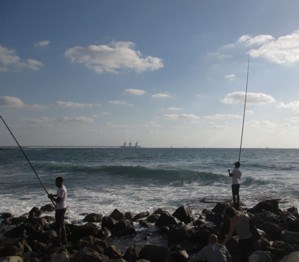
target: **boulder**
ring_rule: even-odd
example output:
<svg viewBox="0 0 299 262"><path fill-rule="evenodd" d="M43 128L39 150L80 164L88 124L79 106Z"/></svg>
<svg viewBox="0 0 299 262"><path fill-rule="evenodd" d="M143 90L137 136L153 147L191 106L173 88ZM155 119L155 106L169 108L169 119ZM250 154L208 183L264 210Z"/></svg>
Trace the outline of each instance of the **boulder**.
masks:
<svg viewBox="0 0 299 262"><path fill-rule="evenodd" d="M104 215L95 213L91 213L87 215L86 215L83 220L83 222L101 222L103 217L103 216Z"/></svg>
<svg viewBox="0 0 299 262"><path fill-rule="evenodd" d="M123 219L115 224L115 228L114 226L112 233L116 236L119 237L131 235L135 235L136 233L136 231L134 225L129 220Z"/></svg>
<svg viewBox="0 0 299 262"><path fill-rule="evenodd" d="M52 204L47 204L43 206L40 208L41 213L42 212L51 212L55 210L55 206Z"/></svg>
<svg viewBox="0 0 299 262"><path fill-rule="evenodd" d="M152 245L145 245L140 251L139 255L139 259L144 259L148 260L152 262L168 262L172 261L172 258L170 253L167 247L158 246Z"/></svg>
<svg viewBox="0 0 299 262"><path fill-rule="evenodd" d="M294 232L286 230L283 230L281 237L283 241L288 243L295 244L299 244L299 232Z"/></svg>
<svg viewBox="0 0 299 262"><path fill-rule="evenodd" d="M85 247L81 249L75 257L75 261L80 262L99 262L108 261L108 257L102 254L101 254L93 249L91 248Z"/></svg>
<svg viewBox="0 0 299 262"><path fill-rule="evenodd" d="M114 245L111 245L109 246L105 249L104 254L110 258L111 259L117 259L122 258L122 255L120 250Z"/></svg>
<svg viewBox="0 0 299 262"><path fill-rule="evenodd" d="M95 237L98 235L99 227L96 225L92 223L88 223L84 225L75 225L71 224L67 226L71 233L72 239L79 239L86 236L90 236L90 235Z"/></svg>
<svg viewBox="0 0 299 262"><path fill-rule="evenodd" d="M125 219L125 215L117 209L116 209L108 216L117 221L119 221Z"/></svg>
<svg viewBox="0 0 299 262"><path fill-rule="evenodd" d="M137 220L145 218L149 216L151 214L147 211L143 212L141 212L135 215L132 219L133 221L137 221Z"/></svg>
<svg viewBox="0 0 299 262"><path fill-rule="evenodd" d="M125 252L123 258L127 260L128 261L136 261L138 259L140 251L140 247L139 247L134 244L132 244Z"/></svg>
<svg viewBox="0 0 299 262"><path fill-rule="evenodd" d="M13 217L12 216L12 214L8 212L4 212L0 213L0 219L5 219Z"/></svg>
<svg viewBox="0 0 299 262"><path fill-rule="evenodd" d="M173 216L186 224L187 224L193 221L194 219L193 213L191 208L187 206L183 205L176 209L174 213L172 214Z"/></svg>
<svg viewBox="0 0 299 262"><path fill-rule="evenodd" d="M172 257L172 261L181 262L187 262L189 258L189 256L186 250L179 250L177 251L171 252Z"/></svg>
<svg viewBox="0 0 299 262"><path fill-rule="evenodd" d="M169 212L165 211L164 211L158 219L155 224L156 226L160 227L164 227L172 225L177 225L178 223L177 219L170 214Z"/></svg>
<svg viewBox="0 0 299 262"><path fill-rule="evenodd" d="M114 227L117 222L116 220L109 216L104 216L102 219L102 228L106 228L110 230L111 231L113 231Z"/></svg>

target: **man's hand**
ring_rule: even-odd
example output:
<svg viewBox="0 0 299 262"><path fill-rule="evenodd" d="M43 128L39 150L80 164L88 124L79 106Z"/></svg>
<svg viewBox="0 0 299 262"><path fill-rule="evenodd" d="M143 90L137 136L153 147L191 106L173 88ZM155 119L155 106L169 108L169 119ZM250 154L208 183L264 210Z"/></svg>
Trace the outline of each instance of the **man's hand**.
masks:
<svg viewBox="0 0 299 262"><path fill-rule="evenodd" d="M52 200L54 199L54 198L53 194L48 194L48 198Z"/></svg>

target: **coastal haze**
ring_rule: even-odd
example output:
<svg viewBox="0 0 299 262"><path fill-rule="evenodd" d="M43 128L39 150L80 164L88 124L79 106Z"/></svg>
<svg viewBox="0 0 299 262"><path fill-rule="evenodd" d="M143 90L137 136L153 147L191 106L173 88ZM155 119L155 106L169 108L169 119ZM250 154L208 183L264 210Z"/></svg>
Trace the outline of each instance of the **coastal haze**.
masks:
<svg viewBox="0 0 299 262"><path fill-rule="evenodd" d="M0 80L1 84L0 99L0 113L23 146L122 146L124 142L146 147L196 147L237 148L240 143L248 60L249 58L248 92L243 142L243 146L249 148L299 148L298 132L299 128L299 77L299 22L298 18L299 4L297 0L274 1L270 0L234 1L180 1L176 0L156 1L69 1L5 1L0 1ZM0 126L1 141L0 146L15 146L15 142L1 121Z"/></svg>

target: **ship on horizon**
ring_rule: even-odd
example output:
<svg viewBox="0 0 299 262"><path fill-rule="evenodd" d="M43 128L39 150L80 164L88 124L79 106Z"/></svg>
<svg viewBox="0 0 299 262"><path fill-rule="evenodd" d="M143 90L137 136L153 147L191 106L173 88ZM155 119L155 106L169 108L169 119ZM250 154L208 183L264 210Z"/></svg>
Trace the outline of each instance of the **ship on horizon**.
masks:
<svg viewBox="0 0 299 262"><path fill-rule="evenodd" d="M132 141L129 142L127 146L127 142L125 141L121 147L124 148L140 148L142 147L138 145L138 141L135 142L134 146L132 145Z"/></svg>

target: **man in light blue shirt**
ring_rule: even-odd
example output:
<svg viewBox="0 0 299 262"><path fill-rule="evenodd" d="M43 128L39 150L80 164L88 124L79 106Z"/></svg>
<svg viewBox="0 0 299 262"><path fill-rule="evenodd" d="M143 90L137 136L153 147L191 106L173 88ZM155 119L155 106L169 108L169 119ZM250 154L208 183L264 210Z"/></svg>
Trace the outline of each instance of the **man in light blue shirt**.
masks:
<svg viewBox="0 0 299 262"><path fill-rule="evenodd" d="M225 245L222 245L218 243L218 238L215 234L211 234L209 237L209 244L201 249L201 250L190 259L191 262L199 261L202 259L206 259L207 262L231 262L233 261L230 254L227 249Z"/></svg>

